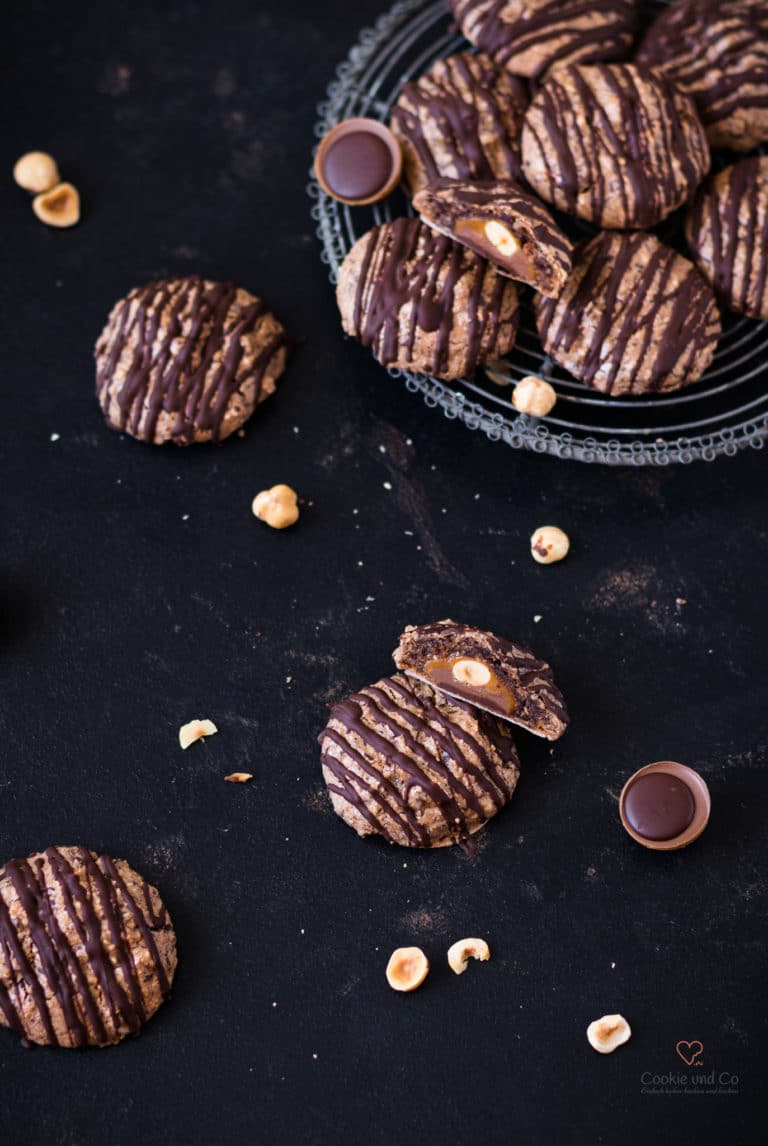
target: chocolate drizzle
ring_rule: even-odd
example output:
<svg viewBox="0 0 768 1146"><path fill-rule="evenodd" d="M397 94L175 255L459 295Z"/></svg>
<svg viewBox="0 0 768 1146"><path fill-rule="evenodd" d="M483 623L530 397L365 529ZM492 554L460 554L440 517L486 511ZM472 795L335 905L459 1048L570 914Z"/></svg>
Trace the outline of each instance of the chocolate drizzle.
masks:
<svg viewBox="0 0 768 1146"><path fill-rule="evenodd" d="M695 381L710 362L721 328L714 296L693 265L651 235L604 233L577 248L572 276L559 300L537 298L534 305L539 333L547 353L587 384L607 393L631 393L674 389Z"/></svg>
<svg viewBox="0 0 768 1146"><path fill-rule="evenodd" d="M712 146L745 151L768 139L768 5L750 0L677 0L662 11L643 39L636 56L638 62L662 72L694 97Z"/></svg>
<svg viewBox="0 0 768 1146"><path fill-rule="evenodd" d="M518 178L520 173L518 139L520 122L527 102L527 92L522 80L497 72L488 57L464 52L440 60L417 80L405 85L392 111L390 127L404 146L406 177L412 193L441 177L478 180L498 178Z"/></svg>
<svg viewBox="0 0 768 1146"><path fill-rule="evenodd" d="M754 318L768 318L768 156L746 158L722 171L697 196L688 218L686 228L688 240L698 267L713 286L717 294L731 309Z"/></svg>
<svg viewBox="0 0 768 1146"><path fill-rule="evenodd" d="M319 738L328 789L361 817L370 832L381 835L387 840L416 847L428 847L447 842L466 843L470 835L509 801L517 778L517 763L513 742L491 718L460 701L447 701L437 691L401 675L384 679L331 706L330 722ZM465 728L457 719L460 713L472 715Z"/></svg>
<svg viewBox="0 0 768 1146"><path fill-rule="evenodd" d="M381 364L404 366L445 377L455 377L473 373L479 363L491 355L505 353L513 344L518 322L516 287L493 271L489 264L448 238L436 234L415 218L400 218L376 228L359 240L364 254L355 272L348 261L340 276L340 303L348 274L355 274L354 302L344 327L374 352Z"/></svg>
<svg viewBox="0 0 768 1146"><path fill-rule="evenodd" d="M523 130L523 166L527 180L546 200L565 210L602 226L638 228L654 226L689 198L709 169L710 159L706 139L691 99L662 78L632 66L599 64L585 67L563 67L553 74L540 89L526 114Z"/></svg>
<svg viewBox="0 0 768 1146"><path fill-rule="evenodd" d="M97 345L97 395L111 425L143 440L155 441L161 414L173 416L170 431L162 434L179 444L188 444L201 435L218 442L232 398L247 387L254 386L253 408L264 396L265 376L276 355L287 345L286 334L274 323L269 324L262 344L254 354L248 345L260 336L260 327L270 313L260 298L241 303L235 285L205 281L197 275L181 279L161 280L136 289L118 303ZM124 375L116 387L115 381L118 370Z"/></svg>
<svg viewBox="0 0 768 1146"><path fill-rule="evenodd" d="M622 58L630 48L634 33L636 10L634 0L538 0L537 4L526 0L449 0L449 5L464 35L499 66L536 79L555 64L582 63Z"/></svg>
<svg viewBox="0 0 768 1146"><path fill-rule="evenodd" d="M144 884L143 904L136 902L115 862L82 848L50 849L29 859L9 861L0 871L0 1011L6 1024L21 1034L28 1034L29 999L33 1002L45 1043L70 1046L103 1045L138 1031L147 1018L147 963L162 999L171 991L169 978L154 934L172 926L164 906L153 910L149 886ZM14 919L2 891L3 883L17 897L25 916ZM139 967L136 941L130 942L125 925L129 920L140 938L142 959ZM53 898L59 899L69 924L65 928ZM67 1033L62 1037L61 1020Z"/></svg>

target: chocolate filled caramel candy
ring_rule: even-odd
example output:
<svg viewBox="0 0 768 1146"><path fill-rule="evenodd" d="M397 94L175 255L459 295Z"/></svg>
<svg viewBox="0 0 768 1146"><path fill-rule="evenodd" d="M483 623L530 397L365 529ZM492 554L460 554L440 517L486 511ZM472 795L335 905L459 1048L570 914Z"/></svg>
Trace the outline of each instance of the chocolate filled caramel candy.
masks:
<svg viewBox="0 0 768 1146"><path fill-rule="evenodd" d="M566 729L569 719L562 695L555 684L550 666L539 660L527 649L492 633L447 620L406 628L393 655L397 667L412 677L426 682L447 695L459 698L550 740L558 739Z"/></svg>
<svg viewBox="0 0 768 1146"><path fill-rule="evenodd" d="M369 118L355 118L340 122L324 136L318 148L315 161L315 174L325 192L339 201L352 206L370 205L387 197L397 187L402 171L402 153L398 141L386 125Z"/></svg>
<svg viewBox="0 0 768 1146"><path fill-rule="evenodd" d="M674 761L660 761L639 769L625 784L620 795L619 808L621 821L626 831L637 842L651 850L679 850L693 842L702 834L708 823L711 805L709 790L702 776L690 767Z"/></svg>
<svg viewBox="0 0 768 1146"><path fill-rule="evenodd" d="M501 273L529 285L547 297L558 297L571 270L571 244L542 203L511 181L475 182L443 179L421 191L414 198L414 207L429 226L465 245L494 264Z"/></svg>

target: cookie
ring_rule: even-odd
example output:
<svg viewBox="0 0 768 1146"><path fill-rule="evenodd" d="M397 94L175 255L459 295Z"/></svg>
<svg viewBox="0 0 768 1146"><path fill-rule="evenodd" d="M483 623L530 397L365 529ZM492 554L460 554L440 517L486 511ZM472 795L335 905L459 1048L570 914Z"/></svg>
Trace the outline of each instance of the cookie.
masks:
<svg viewBox="0 0 768 1146"><path fill-rule="evenodd" d="M642 40L636 56L637 62L662 72L694 98L711 146L745 152L768 139L768 3L751 0L676 0L662 11Z"/></svg>
<svg viewBox="0 0 768 1146"><path fill-rule="evenodd" d="M410 677L423 681L452 697L466 701L549 740L557 740L566 730L569 719L562 695L554 682L551 668L525 648L488 632L446 619L435 623L406 627L393 654L396 666Z"/></svg>
<svg viewBox="0 0 768 1146"><path fill-rule="evenodd" d="M470 837L508 803L520 774L514 744L509 731L491 716L463 702L453 700L423 683L398 674L384 679L332 705L329 722L320 737L323 774L335 812L361 836L376 834L402 846L428 848L458 844L472 851Z"/></svg>
<svg viewBox="0 0 768 1146"><path fill-rule="evenodd" d="M753 318L768 319L768 157L745 158L722 171L699 192L686 221L686 233L696 264L717 295L729 309Z"/></svg>
<svg viewBox="0 0 768 1146"><path fill-rule="evenodd" d="M179 445L225 439L244 423L259 403L275 391L275 382L284 369L287 352L287 334L262 301L241 288L192 276L154 282L133 290L114 307L95 347L97 395L109 426L156 445L171 441Z"/></svg>
<svg viewBox="0 0 768 1146"><path fill-rule="evenodd" d="M537 78L556 65L623 59L630 49L634 35L636 8L633 0L605 0L589 4L582 0L448 0L448 5L466 38L491 57L496 65L518 75Z"/></svg>
<svg viewBox="0 0 768 1146"><path fill-rule="evenodd" d="M540 196L560 209L606 228L642 228L654 226L691 197L710 167L710 156L704 131L691 98L663 78L631 65L595 65L560 68L548 78L527 110L522 133L522 153L525 178Z"/></svg>
<svg viewBox="0 0 768 1146"><path fill-rule="evenodd" d="M585 384L609 394L636 394L675 390L695 382L710 365L722 329L714 294L692 263L648 233L625 234L604 232L575 249L572 275L557 301L537 296L534 301L536 320L543 347L552 358Z"/></svg>
<svg viewBox="0 0 768 1146"><path fill-rule="evenodd" d="M157 891L121 859L114 860L81 847L51 847L24 860L10 860L0 870L0 1022L33 1043L64 1047L107 1046L137 1033L168 996L177 964L175 934L166 909Z"/></svg>
<svg viewBox="0 0 768 1146"><path fill-rule="evenodd" d="M462 52L438 61L418 79L405 85L392 110L390 126L402 147L404 180L412 195L438 178L475 179L514 179L519 177L519 133L528 97L525 83L510 75L496 70L487 55Z"/></svg>
<svg viewBox="0 0 768 1146"><path fill-rule="evenodd" d="M545 295L558 296L570 272L572 244L540 201L512 182L475 183L444 180L420 192L414 198L414 207L431 227L465 245L494 264L501 273L528 284Z"/></svg>
<svg viewBox="0 0 768 1146"><path fill-rule="evenodd" d="M498 274L490 264L454 241L437 234L416 218L401 218L372 229L355 243L340 268L336 295L344 330L370 349L383 366L408 369L451 380L468 376L486 359L505 355L514 345L518 323L518 295L514 283Z"/></svg>

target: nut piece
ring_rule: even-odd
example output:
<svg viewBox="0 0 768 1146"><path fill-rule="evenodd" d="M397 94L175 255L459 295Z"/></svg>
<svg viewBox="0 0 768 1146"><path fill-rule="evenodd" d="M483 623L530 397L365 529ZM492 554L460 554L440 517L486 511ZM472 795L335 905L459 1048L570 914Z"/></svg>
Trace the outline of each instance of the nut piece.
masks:
<svg viewBox="0 0 768 1146"><path fill-rule="evenodd" d="M429 962L423 951L417 947L397 948L392 954L388 962L386 970L386 977L390 987L397 991L408 992L417 988L424 982L429 970Z"/></svg>
<svg viewBox="0 0 768 1146"><path fill-rule="evenodd" d="M486 941L479 938L466 938L456 942L449 948L447 957L450 967L457 975L463 973L466 969L469 959L473 958L480 961L486 961L490 959L490 951Z"/></svg>
<svg viewBox="0 0 768 1146"><path fill-rule="evenodd" d="M625 1018L620 1014L610 1014L590 1023L587 1029L587 1037L590 1044L597 1052L604 1054L611 1053L621 1045L627 1042L631 1036L631 1029Z"/></svg>
<svg viewBox="0 0 768 1146"><path fill-rule="evenodd" d="M551 411L557 400L557 394L553 387L546 381L534 376L526 376L514 388L511 399L513 405L521 413L536 417L543 417Z"/></svg>
<svg viewBox="0 0 768 1146"><path fill-rule="evenodd" d="M182 749L185 749L195 742L218 732L216 725L211 721L207 719L195 719L181 726L179 733L179 742Z"/></svg>
<svg viewBox="0 0 768 1146"><path fill-rule="evenodd" d="M549 564L560 561L567 555L571 543L566 533L557 527L548 525L539 527L530 538L531 553L535 561L542 564Z"/></svg>
<svg viewBox="0 0 768 1146"><path fill-rule="evenodd" d="M23 155L16 163L13 170L13 176L16 183L25 190L35 194L47 191L56 185L60 179L58 168L54 159L47 153L40 151L32 151Z"/></svg>
<svg viewBox="0 0 768 1146"><path fill-rule="evenodd" d="M452 676L458 681L471 686L480 687L487 685L491 678L491 671L486 665L479 661L463 658L453 662L451 669Z"/></svg>
<svg viewBox="0 0 768 1146"><path fill-rule="evenodd" d="M501 253L506 256L512 256L520 250L521 244L509 229L495 220L488 220L484 227L485 234L490 243Z"/></svg>
<svg viewBox="0 0 768 1146"><path fill-rule="evenodd" d="M70 183L63 182L58 184L48 191L37 195L33 200L32 207L37 217L43 222L50 226L62 228L73 226L80 220L80 203L78 190Z"/></svg>
<svg viewBox="0 0 768 1146"><path fill-rule="evenodd" d="M235 772L224 777L225 781L233 783L246 783L253 779L253 774L244 772Z"/></svg>
<svg viewBox="0 0 768 1146"><path fill-rule="evenodd" d="M257 494L252 503L252 511L255 516L273 528L282 529L293 525L299 517L296 492L290 487L284 484L279 484Z"/></svg>

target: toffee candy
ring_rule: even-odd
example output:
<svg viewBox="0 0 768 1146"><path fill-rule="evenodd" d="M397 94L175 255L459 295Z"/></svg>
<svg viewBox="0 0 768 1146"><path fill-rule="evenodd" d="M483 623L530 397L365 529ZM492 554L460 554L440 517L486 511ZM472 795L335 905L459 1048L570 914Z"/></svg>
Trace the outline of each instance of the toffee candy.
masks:
<svg viewBox="0 0 768 1146"><path fill-rule="evenodd" d="M543 347L552 358L587 385L611 395L671 391L697 382L712 360L721 330L716 302L710 287L690 262L650 234L624 234L603 232L591 241L579 245L574 252L573 271L559 299L552 300L537 296L534 301L536 321Z"/></svg>
<svg viewBox="0 0 768 1146"><path fill-rule="evenodd" d="M434 229L465 245L494 264L501 273L528 284L544 295L555 297L560 293L570 272L572 245L546 209L536 198L510 182L473 183L444 180L414 195L413 205L424 221Z"/></svg>
<svg viewBox="0 0 768 1146"><path fill-rule="evenodd" d="M390 125L403 150L405 180L412 195L439 178L480 180L493 179L515 179L519 177L519 132L528 97L525 83L509 74L497 71L487 55L462 52L438 61L418 79L405 85L392 111Z"/></svg>
<svg viewBox="0 0 768 1146"><path fill-rule="evenodd" d="M414 370L451 380L470 375L487 359L504 356L514 344L518 323L518 295L514 283L498 274L490 264L446 237L438 235L416 218L401 218L375 228L357 240L338 271L337 299L344 330L372 350L381 365Z"/></svg>
<svg viewBox="0 0 768 1146"><path fill-rule="evenodd" d="M647 32L637 52L637 62L663 73L694 97L711 146L746 152L768 138L768 4L752 0L677 0L663 10Z"/></svg>
<svg viewBox="0 0 768 1146"><path fill-rule="evenodd" d="M448 5L465 36L482 51L487 52L498 66L520 75L538 78L550 68L567 63L581 63L624 58L632 44L636 12L633 0L598 0L589 4L582 0L448 0Z"/></svg>
<svg viewBox="0 0 768 1146"><path fill-rule="evenodd" d="M107 1046L137 1033L168 996L177 964L175 933L160 894L122 860L100 855L81 847L51 847L24 860L10 860L0 870L0 1022L34 1043L64 1047Z"/></svg>
<svg viewBox="0 0 768 1146"><path fill-rule="evenodd" d="M687 218L686 233L696 265L728 309L753 318L768 319L768 156L744 159L720 172L699 192Z"/></svg>
<svg viewBox="0 0 768 1146"><path fill-rule="evenodd" d="M356 118L341 122L324 136L317 151L315 162L315 173L323 189L334 198L349 205L363 206L377 202L391 194L400 179L402 171L402 154L397 139L385 125L375 120L364 118Z"/></svg>
<svg viewBox="0 0 768 1146"><path fill-rule="evenodd" d="M428 848L457 844L472 852L471 836L508 803L514 791L519 772L515 746L508 730L491 716L467 704L449 698L424 683L399 674L382 680L332 705L329 722L320 737L323 774L335 812L361 836L376 834L402 846Z"/></svg>
<svg viewBox="0 0 768 1146"><path fill-rule="evenodd" d="M241 288L192 276L157 281L133 290L115 305L95 347L97 396L109 427L158 445L170 441L178 445L226 439L248 419L258 404L274 392L276 380L284 371L288 345L287 333L262 301Z"/></svg>
<svg viewBox="0 0 768 1146"><path fill-rule="evenodd" d="M598 64L560 68L549 76L527 110L522 131L523 172L530 185L546 201L567 212L606 228L629 229L653 227L691 197L710 167L709 147L692 99L663 77L631 65Z"/></svg>
<svg viewBox="0 0 768 1146"><path fill-rule="evenodd" d="M491 633L446 619L432 624L406 627L393 654L396 665L410 677L424 681L447 695L464 700L549 740L557 740L566 730L569 719L562 695L554 682L551 668L526 649Z"/></svg>
<svg viewBox="0 0 768 1146"><path fill-rule="evenodd" d="M623 787L620 798L620 817L627 832L639 843L652 850L676 850L690 844L702 833L708 822L710 811L710 795L706 784L698 773L684 765L668 760L646 766L634 774Z"/></svg>

